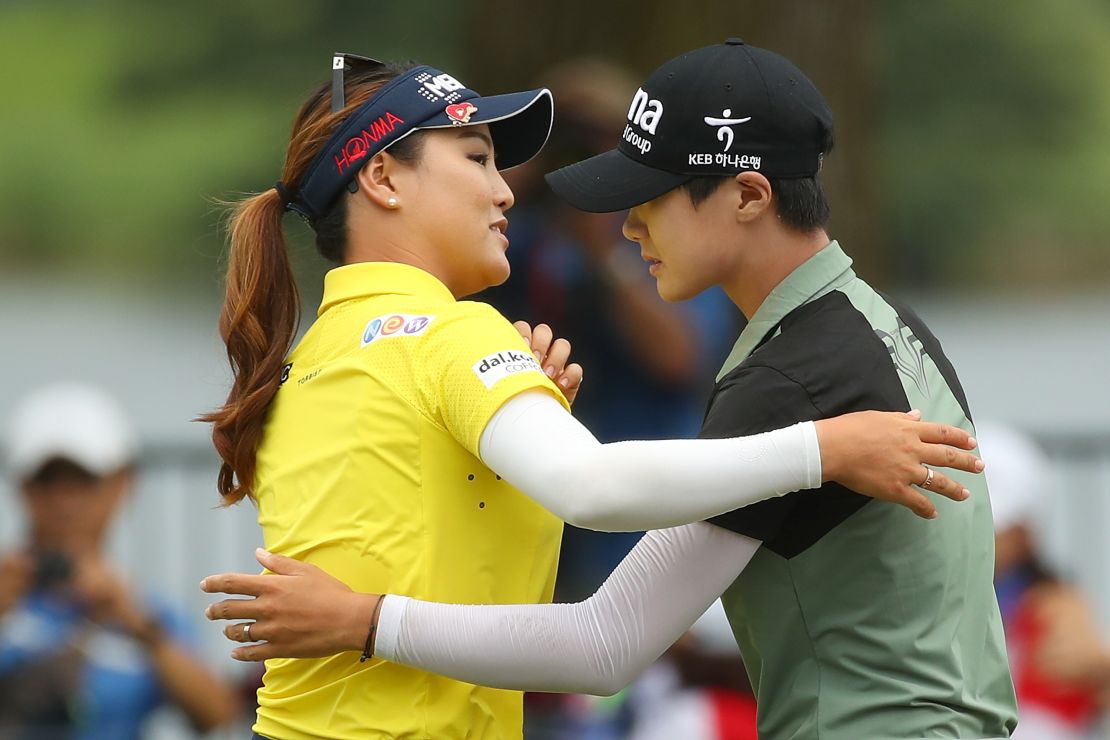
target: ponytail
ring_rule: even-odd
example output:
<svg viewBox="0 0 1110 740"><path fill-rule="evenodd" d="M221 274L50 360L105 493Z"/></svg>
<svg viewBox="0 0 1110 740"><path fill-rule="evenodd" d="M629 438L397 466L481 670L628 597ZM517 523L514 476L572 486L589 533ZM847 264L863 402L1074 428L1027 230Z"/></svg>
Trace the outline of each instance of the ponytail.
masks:
<svg viewBox="0 0 1110 740"><path fill-rule="evenodd" d="M230 245L225 298L219 322L220 333L225 343L234 378L230 393L222 407L204 416L200 420L213 423L213 442L223 461L218 477L217 487L226 506L247 497L253 497L256 457L269 407L281 382L281 369L296 333L300 312L300 300L282 229L283 204L277 190L269 190L235 204L228 226Z"/></svg>
<svg viewBox="0 0 1110 740"><path fill-rule="evenodd" d="M256 459L269 409L281 383L282 367L291 348L300 315L300 301L282 230L283 200L275 188L233 204L228 228L230 244L226 293L219 324L234 378L230 392L223 406L199 419L213 424L212 439L222 461L216 484L226 506L254 496ZM414 65L378 64L350 73L347 82L346 106L339 112L330 111L330 82L318 87L297 113L280 178L287 188L299 182L324 143L351 113L367 102L381 86ZM335 262L341 262L346 248L346 199L341 196L321 218L311 222L320 254ZM418 156L419 136L415 134L391 147L391 153L399 159L414 159Z"/></svg>

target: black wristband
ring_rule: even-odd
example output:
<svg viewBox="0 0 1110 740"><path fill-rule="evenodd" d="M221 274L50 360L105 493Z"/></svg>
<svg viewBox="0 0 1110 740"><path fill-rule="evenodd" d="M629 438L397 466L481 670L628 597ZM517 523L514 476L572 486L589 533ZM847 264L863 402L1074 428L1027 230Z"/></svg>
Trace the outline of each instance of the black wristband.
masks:
<svg viewBox="0 0 1110 740"><path fill-rule="evenodd" d="M365 642L363 651L359 660L360 662L364 662L370 659L373 655L374 641L380 611L385 595L380 595L373 611L369 631Z"/></svg>

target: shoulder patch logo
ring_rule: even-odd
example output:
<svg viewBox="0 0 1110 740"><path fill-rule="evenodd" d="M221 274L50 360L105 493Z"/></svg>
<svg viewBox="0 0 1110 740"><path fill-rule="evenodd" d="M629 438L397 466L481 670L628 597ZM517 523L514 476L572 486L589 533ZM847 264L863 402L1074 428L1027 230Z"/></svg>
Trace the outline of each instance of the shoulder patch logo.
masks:
<svg viewBox="0 0 1110 740"><path fill-rule="evenodd" d="M492 389L494 385L505 378L523 372L529 372L533 371L542 373L542 369L533 355L526 351L516 350L505 350L485 356L472 366L472 370L488 389Z"/></svg>
<svg viewBox="0 0 1110 740"><path fill-rule="evenodd" d="M372 319L365 328L361 340L361 347L364 347L378 340L393 337L418 336L423 334L435 317L426 315L390 314Z"/></svg>
<svg viewBox="0 0 1110 740"><path fill-rule="evenodd" d="M926 397L930 396L925 370L924 359L927 355L921 342L915 336L910 328L904 324L899 316L897 334L891 334L879 329L875 329L875 333L886 346L897 372L906 377L914 383L920 393Z"/></svg>

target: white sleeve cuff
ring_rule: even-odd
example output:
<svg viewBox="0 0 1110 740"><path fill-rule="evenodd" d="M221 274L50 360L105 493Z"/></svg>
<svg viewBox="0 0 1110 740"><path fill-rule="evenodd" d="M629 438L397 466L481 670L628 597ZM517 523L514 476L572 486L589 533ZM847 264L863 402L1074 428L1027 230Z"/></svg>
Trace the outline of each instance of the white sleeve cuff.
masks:
<svg viewBox="0 0 1110 740"><path fill-rule="evenodd" d="M374 650L374 656L392 661L396 659L398 640L405 610L411 598L397 595L384 595L381 607L379 611Z"/></svg>
<svg viewBox="0 0 1110 740"><path fill-rule="evenodd" d="M799 424L803 435L804 453L804 461L806 468L806 481L805 488L810 489L819 488L822 484L822 465L819 441L816 429L815 422L807 421Z"/></svg>

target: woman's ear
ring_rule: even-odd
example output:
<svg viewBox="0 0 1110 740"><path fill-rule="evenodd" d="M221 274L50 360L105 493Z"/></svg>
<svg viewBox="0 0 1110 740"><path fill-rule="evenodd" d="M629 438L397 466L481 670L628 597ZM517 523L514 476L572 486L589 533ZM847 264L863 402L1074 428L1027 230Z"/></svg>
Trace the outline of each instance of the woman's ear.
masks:
<svg viewBox="0 0 1110 740"><path fill-rule="evenodd" d="M740 190L740 196L737 206L736 217L739 222L751 222L765 214L771 212L773 193L769 180L760 173L749 171L744 171L735 176L735 180Z"/></svg>
<svg viewBox="0 0 1110 740"><path fill-rule="evenodd" d="M399 162L387 152L379 152L373 156L367 164L359 170L356 178L359 189L369 200L380 207L392 210L398 207L399 201L395 180L398 173Z"/></svg>

